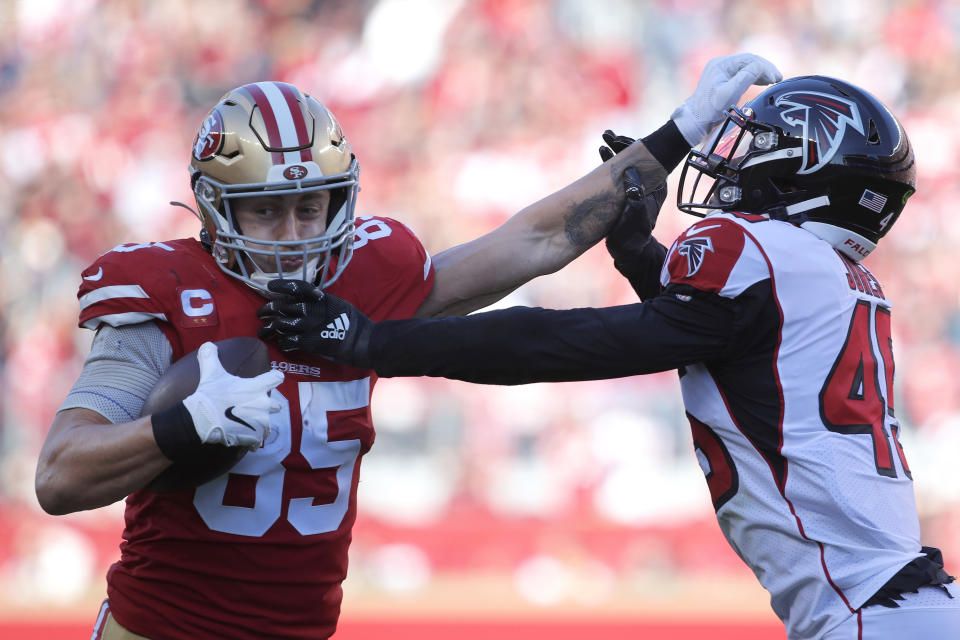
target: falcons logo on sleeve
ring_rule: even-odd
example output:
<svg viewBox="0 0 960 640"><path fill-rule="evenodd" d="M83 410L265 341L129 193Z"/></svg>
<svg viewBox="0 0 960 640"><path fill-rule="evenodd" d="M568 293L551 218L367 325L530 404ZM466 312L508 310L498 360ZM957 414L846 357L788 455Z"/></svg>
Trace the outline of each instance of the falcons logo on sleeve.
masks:
<svg viewBox="0 0 960 640"><path fill-rule="evenodd" d="M808 91L797 91L783 94L776 99L775 106L786 107L779 115L787 125L802 127L802 138L807 142L803 145L801 169L796 173L807 174L815 172L830 161L837 151L849 127L864 136L863 122L857 106L854 102L833 94Z"/></svg>
<svg viewBox="0 0 960 640"><path fill-rule="evenodd" d="M682 256L685 256L687 261L687 272L686 276L688 278L697 273L702 265L706 252L714 252L712 239L708 236L697 236L710 229L720 227L719 223L716 225L708 225L700 227L692 227L686 232L685 237L677 246L677 253Z"/></svg>

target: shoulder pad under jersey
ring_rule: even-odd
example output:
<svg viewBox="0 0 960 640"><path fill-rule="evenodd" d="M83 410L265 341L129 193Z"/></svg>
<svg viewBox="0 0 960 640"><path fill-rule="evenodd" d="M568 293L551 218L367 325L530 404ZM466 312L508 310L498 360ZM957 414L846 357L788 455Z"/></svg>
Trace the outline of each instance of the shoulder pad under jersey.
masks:
<svg viewBox="0 0 960 640"><path fill-rule="evenodd" d="M102 322L115 327L152 320L167 321L168 298L177 287L178 273L186 273L194 269L217 268L197 241L190 238L170 241L135 244L122 244L101 255L93 264L82 272L82 281L77 294L80 304L79 326L95 330Z"/></svg>
<svg viewBox="0 0 960 640"><path fill-rule="evenodd" d="M721 214L708 217L695 223L678 236L669 250L661 274L661 285L665 288L671 284L684 284L703 291L734 298L755 283L770 277L770 267L755 239L744 226L754 220L742 222L730 214Z"/></svg>
<svg viewBox="0 0 960 640"><path fill-rule="evenodd" d="M353 259L342 276L330 288L330 292L346 298L374 320L410 317L429 293L433 285L434 273L431 257L415 234L402 223L389 218L370 216L359 216L356 221L356 234Z"/></svg>

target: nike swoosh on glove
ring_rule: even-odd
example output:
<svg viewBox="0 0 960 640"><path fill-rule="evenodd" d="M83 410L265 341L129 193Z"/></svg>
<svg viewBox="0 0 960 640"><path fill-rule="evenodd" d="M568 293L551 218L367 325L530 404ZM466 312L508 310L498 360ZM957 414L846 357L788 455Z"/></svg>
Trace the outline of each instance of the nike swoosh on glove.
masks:
<svg viewBox="0 0 960 640"><path fill-rule="evenodd" d="M354 306L341 298L325 293L321 289L301 280L283 278L271 280L268 284L268 290L276 296L257 311L257 315L265 325L257 331L260 339L273 341L284 352L299 350L326 357L342 364L369 369L368 342L374 323Z"/></svg>
<svg viewBox="0 0 960 640"><path fill-rule="evenodd" d="M284 377L280 371L273 370L251 378L238 377L225 371L219 359L216 345L211 342L202 344L197 354L200 371L200 381L195 392L183 400L183 404L191 416L194 427L201 442L223 444L227 446L241 446L253 450L260 447L270 431L270 415L281 410L280 402L270 397L270 392L282 382Z"/></svg>
<svg viewBox="0 0 960 640"><path fill-rule="evenodd" d="M783 75L771 62L754 54L742 53L712 58L705 67L694 92L671 116L687 142L693 147L699 145L711 130L722 121L728 109L737 104L748 87L754 84L765 85L781 81Z"/></svg>

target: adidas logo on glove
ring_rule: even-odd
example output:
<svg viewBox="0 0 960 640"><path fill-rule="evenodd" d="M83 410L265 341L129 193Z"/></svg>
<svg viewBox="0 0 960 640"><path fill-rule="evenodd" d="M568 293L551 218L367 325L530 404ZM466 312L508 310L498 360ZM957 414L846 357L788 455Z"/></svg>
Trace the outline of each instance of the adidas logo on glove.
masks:
<svg viewBox="0 0 960 640"><path fill-rule="evenodd" d="M345 332L349 329L350 325L348 317L346 313L341 313L339 317L332 322L328 323L325 330L321 331L320 336L324 338L342 340L345 338Z"/></svg>

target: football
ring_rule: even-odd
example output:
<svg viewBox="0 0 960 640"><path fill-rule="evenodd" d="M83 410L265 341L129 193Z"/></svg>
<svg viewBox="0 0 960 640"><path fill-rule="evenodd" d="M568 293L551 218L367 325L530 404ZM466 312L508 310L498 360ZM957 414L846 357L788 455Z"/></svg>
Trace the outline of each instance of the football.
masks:
<svg viewBox="0 0 960 640"><path fill-rule="evenodd" d="M226 472L236 464L248 450L243 447L230 447L219 444L201 444L190 459L173 463L146 486L148 490L160 493L173 491L202 484ZM148 397L141 412L141 416L147 416L170 407L193 393L199 384L200 374L197 352L193 351L173 363L161 377ZM267 345L258 339L251 337L236 337L215 342L222 366L228 373L247 378L269 371L271 366Z"/></svg>

